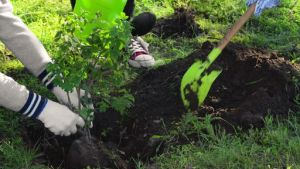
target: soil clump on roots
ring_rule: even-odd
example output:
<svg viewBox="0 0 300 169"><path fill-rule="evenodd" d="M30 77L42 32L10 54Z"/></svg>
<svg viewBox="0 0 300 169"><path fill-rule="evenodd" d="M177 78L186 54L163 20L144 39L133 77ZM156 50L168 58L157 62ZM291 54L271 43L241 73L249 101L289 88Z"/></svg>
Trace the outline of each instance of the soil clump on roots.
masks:
<svg viewBox="0 0 300 169"><path fill-rule="evenodd" d="M127 119L122 119L118 113L112 110L104 113L96 113L92 135L98 139L94 144L100 144L100 149L94 152L99 155L103 164L110 168L115 168L123 165L123 168L133 168L132 158L147 161L151 157L163 151L164 145L163 141L154 136L166 134L173 125L180 120L185 111L180 95L180 83L183 75L186 71L196 59L204 59L212 49L213 45L209 43L205 43L200 50L196 51L186 58L175 61L167 65L142 73L129 87L135 97L135 104L131 109ZM295 85L293 81L293 77L299 77L299 68L275 53L269 52L263 50L247 48L238 44L230 44L213 64L213 68L223 68L223 72L215 82L204 104L196 113L199 117L203 117L208 114L224 119L215 122L223 127L229 132L233 130L233 126L239 126L246 129L252 127L264 127L263 119L268 115L283 116L288 115L289 110L295 109L294 99L297 93ZM69 148L72 142L77 136L71 136L74 138L56 138L48 139L46 144L41 146L47 160L56 166L63 164L67 157L69 152L76 152L74 158L83 159L79 156L85 154L79 151L81 146L86 145L76 141L77 148ZM36 133L32 132L29 137L37 141ZM115 165L117 160L119 166ZM104 131L106 133L104 138L103 136ZM106 156L102 157L105 151ZM107 149L112 151L107 153Z"/></svg>

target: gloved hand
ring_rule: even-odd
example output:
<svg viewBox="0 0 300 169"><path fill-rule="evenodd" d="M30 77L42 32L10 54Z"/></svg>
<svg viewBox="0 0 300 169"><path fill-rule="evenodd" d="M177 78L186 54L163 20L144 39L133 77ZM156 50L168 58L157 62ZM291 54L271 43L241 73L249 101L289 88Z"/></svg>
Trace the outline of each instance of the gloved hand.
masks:
<svg viewBox="0 0 300 169"><path fill-rule="evenodd" d="M67 92L64 91L61 87L57 86L55 86L52 82L56 76L51 73L52 72L48 73L47 70L44 70L38 77L47 88L52 91L53 94L55 95L59 102L65 105L69 105L69 101ZM73 108L79 109L79 105L78 94L77 90L74 88L72 92L69 93L69 96L71 104L70 106L75 107ZM92 110L94 110L93 104L91 103L84 105L84 106ZM84 90L80 90L80 98L84 96L85 96L86 92ZM93 120L88 120L93 118L94 112L92 112L88 118L87 120L92 121ZM90 128L92 128L93 125L91 121ZM89 93L88 94L88 98L90 98L91 97ZM81 103L81 108L83 108L83 106Z"/></svg>
<svg viewBox="0 0 300 169"><path fill-rule="evenodd" d="M266 9L275 7L279 5L280 4L280 0L248 0L246 4L247 6L251 6L253 3L257 3L256 6L255 14L253 15L257 16L261 15L262 12Z"/></svg>
<svg viewBox="0 0 300 169"><path fill-rule="evenodd" d="M43 122L45 127L47 128L56 135L67 136L68 136L77 132L77 126L79 127L83 127L85 123L83 119L78 115L74 113L65 106L62 105L57 103L50 100L48 100L47 104L43 110L37 118L38 119Z"/></svg>
<svg viewBox="0 0 300 169"><path fill-rule="evenodd" d="M22 114L27 117L34 118L35 118L43 122L45 127L49 129L52 132L57 135L65 136L69 136L69 135L77 132L77 127L75 126L83 127L85 123L83 119L78 115L74 113L65 106L62 105L47 99L33 92L29 92L28 96L26 96L27 100L23 106L19 111ZM27 91L27 89L21 86L20 89L24 89L22 93L26 95ZM20 102L24 98L21 94L21 99L19 100ZM17 87L20 85L16 85Z"/></svg>
<svg viewBox="0 0 300 169"><path fill-rule="evenodd" d="M59 102L64 104L67 105L68 105L68 97L67 92L66 92L61 88L57 86L52 89L52 93L55 95ZM69 93L70 100L71 102L71 106L78 109L79 107L78 101L79 103L78 97L78 93L76 89L74 88L72 92ZM85 95L85 91L81 89L80 92L80 97L83 97ZM87 106L89 108L94 109L93 105L91 104L87 105L84 106ZM89 99L90 98L90 94L88 94ZM83 107L82 103L81 106L82 107Z"/></svg>
<svg viewBox="0 0 300 169"><path fill-rule="evenodd" d="M52 72L48 73L47 70L44 70L38 77L47 88L52 91L52 92L57 98L59 102L64 104L67 105L69 104L68 96L66 92L61 88L59 86L55 86L52 82L56 76L51 73ZM71 102L71 106L78 109L79 108L78 99L78 94L75 88L74 88L72 92L69 93L70 100ZM80 97L82 97L85 95L85 91L84 90L80 90ZM92 109L94 109L92 104L88 105L85 105ZM90 97L90 94L88 94L88 97Z"/></svg>

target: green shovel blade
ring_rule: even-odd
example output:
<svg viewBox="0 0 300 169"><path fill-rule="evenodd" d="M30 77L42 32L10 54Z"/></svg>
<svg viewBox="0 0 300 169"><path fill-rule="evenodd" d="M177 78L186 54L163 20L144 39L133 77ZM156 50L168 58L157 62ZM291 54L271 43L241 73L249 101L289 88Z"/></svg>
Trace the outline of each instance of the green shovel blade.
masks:
<svg viewBox="0 0 300 169"><path fill-rule="evenodd" d="M209 68L216 58L221 54L221 50L218 48L214 48L208 56L206 60L202 61L199 60L194 63L188 70L184 75L181 82L181 96L184 104L188 110L196 110L204 101L208 94L211 87L213 83L216 79L221 73L223 71L219 70L210 70Z"/></svg>

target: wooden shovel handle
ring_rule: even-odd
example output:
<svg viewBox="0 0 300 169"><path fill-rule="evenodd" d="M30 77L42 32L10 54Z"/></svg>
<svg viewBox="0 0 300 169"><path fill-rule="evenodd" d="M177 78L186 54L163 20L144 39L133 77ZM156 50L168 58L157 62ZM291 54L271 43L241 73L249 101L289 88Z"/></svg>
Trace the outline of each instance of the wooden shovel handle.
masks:
<svg viewBox="0 0 300 169"><path fill-rule="evenodd" d="M240 18L232 27L225 36L220 42L218 45L218 48L222 50L224 49L233 37L241 28L249 19L253 14L255 12L256 4L257 3L255 3L251 5L244 15L240 17Z"/></svg>

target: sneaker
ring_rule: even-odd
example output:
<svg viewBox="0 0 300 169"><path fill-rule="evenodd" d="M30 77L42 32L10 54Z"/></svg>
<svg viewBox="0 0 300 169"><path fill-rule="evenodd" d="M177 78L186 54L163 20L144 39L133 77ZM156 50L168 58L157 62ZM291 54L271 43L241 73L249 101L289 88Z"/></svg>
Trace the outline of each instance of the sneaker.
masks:
<svg viewBox="0 0 300 169"><path fill-rule="evenodd" d="M129 65L133 66L131 67L140 68L142 67L147 68L152 67L155 63L154 57L150 55L148 49L149 44L144 41L141 37L138 36L131 39L131 44L130 42L129 48L132 53L132 54L129 61Z"/></svg>

